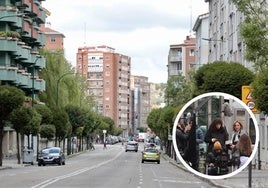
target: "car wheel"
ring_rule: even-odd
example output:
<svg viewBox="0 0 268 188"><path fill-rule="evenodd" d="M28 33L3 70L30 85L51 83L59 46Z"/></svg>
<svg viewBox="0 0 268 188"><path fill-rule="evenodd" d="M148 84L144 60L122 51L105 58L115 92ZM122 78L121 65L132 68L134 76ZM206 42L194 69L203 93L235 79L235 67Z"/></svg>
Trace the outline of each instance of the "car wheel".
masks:
<svg viewBox="0 0 268 188"><path fill-rule="evenodd" d="M142 163L144 163L144 160L142 160Z"/></svg>
<svg viewBox="0 0 268 188"><path fill-rule="evenodd" d="M61 158L58 164L58 165L62 165L62 161Z"/></svg>
<svg viewBox="0 0 268 188"><path fill-rule="evenodd" d="M127 152L127 150L124 151Z"/></svg>
<svg viewBox="0 0 268 188"><path fill-rule="evenodd" d="M64 162L63 160L62 165L65 165L65 161Z"/></svg>
<svg viewBox="0 0 268 188"><path fill-rule="evenodd" d="M41 166L41 163L38 163L38 166Z"/></svg>
<svg viewBox="0 0 268 188"><path fill-rule="evenodd" d="M160 161L157 161L157 164L160 164Z"/></svg>

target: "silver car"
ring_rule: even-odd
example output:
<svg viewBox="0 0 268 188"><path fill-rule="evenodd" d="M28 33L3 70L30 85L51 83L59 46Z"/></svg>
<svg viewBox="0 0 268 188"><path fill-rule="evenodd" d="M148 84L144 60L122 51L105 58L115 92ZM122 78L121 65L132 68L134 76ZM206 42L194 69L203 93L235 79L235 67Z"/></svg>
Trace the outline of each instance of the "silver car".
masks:
<svg viewBox="0 0 268 188"><path fill-rule="evenodd" d="M125 146L125 152L129 151L133 151L137 152L138 150L138 142L134 141L128 141Z"/></svg>

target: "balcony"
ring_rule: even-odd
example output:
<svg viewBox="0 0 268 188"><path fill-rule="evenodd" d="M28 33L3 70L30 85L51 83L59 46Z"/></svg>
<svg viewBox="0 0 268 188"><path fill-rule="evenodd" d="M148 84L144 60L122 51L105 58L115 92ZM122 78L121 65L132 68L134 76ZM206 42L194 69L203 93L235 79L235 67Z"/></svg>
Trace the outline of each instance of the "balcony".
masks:
<svg viewBox="0 0 268 188"><path fill-rule="evenodd" d="M25 70L18 70L18 68L17 67L1 66L0 67L0 80L5 81L12 82L19 85L22 88L26 88L30 89L32 88L32 84L31 73L25 72ZM34 82L35 90L40 91L44 91L45 89L45 81L36 76Z"/></svg>
<svg viewBox="0 0 268 188"><path fill-rule="evenodd" d="M182 61L182 56L176 56L172 55L174 56L169 56L169 61L172 62Z"/></svg>

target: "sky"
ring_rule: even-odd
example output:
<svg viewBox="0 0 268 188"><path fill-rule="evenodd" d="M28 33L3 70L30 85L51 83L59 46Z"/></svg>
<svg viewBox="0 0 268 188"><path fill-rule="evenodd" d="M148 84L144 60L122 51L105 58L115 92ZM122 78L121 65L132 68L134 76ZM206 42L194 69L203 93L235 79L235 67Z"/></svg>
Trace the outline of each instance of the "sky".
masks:
<svg viewBox="0 0 268 188"><path fill-rule="evenodd" d="M173 44L181 44L191 32L198 15L203 14L208 12L208 4L203 0L139 0L132 1L126 0L54 0L47 0L42 2L42 6L51 12L51 15L47 17L46 22L50 23L51 29L55 30L65 35L64 44L65 52L65 56L75 67L76 59L76 54L79 47L105 45L114 48L116 53L122 54L131 57L131 75L145 76L149 78L149 82L158 83L167 83L167 70L169 46Z"/></svg>

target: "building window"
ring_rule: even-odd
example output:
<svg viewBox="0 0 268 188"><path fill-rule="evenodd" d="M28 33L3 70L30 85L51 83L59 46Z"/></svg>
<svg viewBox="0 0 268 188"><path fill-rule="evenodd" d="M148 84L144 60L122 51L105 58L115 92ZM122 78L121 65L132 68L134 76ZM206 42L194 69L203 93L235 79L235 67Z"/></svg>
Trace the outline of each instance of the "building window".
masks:
<svg viewBox="0 0 268 188"><path fill-rule="evenodd" d="M182 55L182 49L178 49L178 54L177 54L180 58Z"/></svg>
<svg viewBox="0 0 268 188"><path fill-rule="evenodd" d="M194 49L190 49L189 54L189 56L194 56L195 54Z"/></svg>
<svg viewBox="0 0 268 188"><path fill-rule="evenodd" d="M182 62L181 61L177 63L177 70L182 70Z"/></svg>
<svg viewBox="0 0 268 188"><path fill-rule="evenodd" d="M110 72L108 70L106 73L105 71L105 76L110 76Z"/></svg>
<svg viewBox="0 0 268 188"><path fill-rule="evenodd" d="M51 37L50 41L53 43L57 42L56 41L56 38L55 37Z"/></svg>

